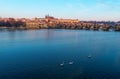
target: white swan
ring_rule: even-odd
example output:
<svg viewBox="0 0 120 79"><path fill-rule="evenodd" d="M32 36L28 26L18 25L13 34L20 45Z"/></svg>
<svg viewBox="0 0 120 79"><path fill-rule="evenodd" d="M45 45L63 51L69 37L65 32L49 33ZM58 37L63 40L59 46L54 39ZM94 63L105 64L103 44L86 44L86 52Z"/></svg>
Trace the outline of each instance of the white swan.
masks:
<svg viewBox="0 0 120 79"><path fill-rule="evenodd" d="M60 64L60 66L64 66L64 62Z"/></svg>
<svg viewBox="0 0 120 79"><path fill-rule="evenodd" d="M88 55L88 58L92 58L92 55Z"/></svg>
<svg viewBox="0 0 120 79"><path fill-rule="evenodd" d="M74 64L74 61L72 61L67 64L71 65Z"/></svg>

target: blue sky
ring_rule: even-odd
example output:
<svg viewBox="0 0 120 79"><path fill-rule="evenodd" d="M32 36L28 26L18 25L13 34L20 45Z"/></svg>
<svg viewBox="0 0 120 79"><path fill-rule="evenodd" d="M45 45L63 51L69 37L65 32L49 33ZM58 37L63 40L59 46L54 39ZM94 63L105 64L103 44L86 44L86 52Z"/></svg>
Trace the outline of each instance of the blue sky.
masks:
<svg viewBox="0 0 120 79"><path fill-rule="evenodd" d="M47 14L60 18L74 18L72 19L78 18L80 20L105 20L116 21L120 20L120 0L0 0L0 17L19 17L17 18L25 17L29 18L38 17L43 17Z"/></svg>

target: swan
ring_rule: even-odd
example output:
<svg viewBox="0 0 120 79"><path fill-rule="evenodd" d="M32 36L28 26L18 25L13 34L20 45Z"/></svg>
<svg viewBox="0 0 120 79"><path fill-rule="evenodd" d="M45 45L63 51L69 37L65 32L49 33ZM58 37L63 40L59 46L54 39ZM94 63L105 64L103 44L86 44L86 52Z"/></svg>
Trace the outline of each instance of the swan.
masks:
<svg viewBox="0 0 120 79"><path fill-rule="evenodd" d="M64 62L60 64L60 66L64 66Z"/></svg>
<svg viewBox="0 0 120 79"><path fill-rule="evenodd" d="M92 58L92 55L88 55L88 58Z"/></svg>
<svg viewBox="0 0 120 79"><path fill-rule="evenodd" d="M68 65L71 65L75 63L72 61L68 63L70 64Z"/></svg>

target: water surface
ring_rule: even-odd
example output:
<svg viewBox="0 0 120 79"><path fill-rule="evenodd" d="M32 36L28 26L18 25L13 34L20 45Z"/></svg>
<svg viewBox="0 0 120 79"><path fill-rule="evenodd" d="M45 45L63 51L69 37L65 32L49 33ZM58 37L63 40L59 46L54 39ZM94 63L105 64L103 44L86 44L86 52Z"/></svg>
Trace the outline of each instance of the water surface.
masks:
<svg viewBox="0 0 120 79"><path fill-rule="evenodd" d="M0 79L120 79L120 34L119 32L115 32L91 31L71 30L34 30L22 31L16 30L12 31L2 30L4 31L0 31ZM61 62L62 64L64 61L64 66L60 66ZM74 62L71 66L69 62ZM91 58L87 57L91 54Z"/></svg>

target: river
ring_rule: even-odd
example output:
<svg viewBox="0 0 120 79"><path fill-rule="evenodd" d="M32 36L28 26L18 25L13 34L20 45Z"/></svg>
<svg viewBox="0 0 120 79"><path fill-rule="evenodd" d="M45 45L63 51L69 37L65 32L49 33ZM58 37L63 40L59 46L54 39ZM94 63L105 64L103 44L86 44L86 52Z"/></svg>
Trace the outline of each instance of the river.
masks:
<svg viewBox="0 0 120 79"><path fill-rule="evenodd" d="M59 30L55 29L53 30L22 30L24 31L16 30L10 30L12 31L5 30L1 30L0 33L0 79L120 79L120 33L111 31L110 32L96 31L75 30Z"/></svg>

